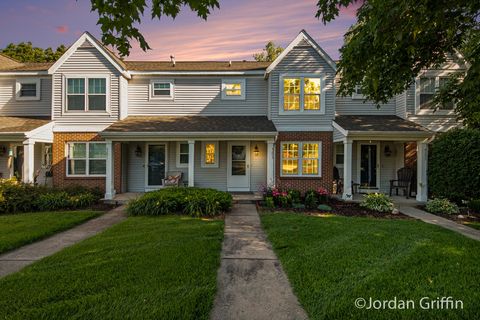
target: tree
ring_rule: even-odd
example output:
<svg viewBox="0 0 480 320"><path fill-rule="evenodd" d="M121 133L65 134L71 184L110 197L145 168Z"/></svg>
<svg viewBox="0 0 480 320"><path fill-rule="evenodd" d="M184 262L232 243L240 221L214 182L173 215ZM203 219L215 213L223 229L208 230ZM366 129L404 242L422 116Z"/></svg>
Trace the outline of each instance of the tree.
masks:
<svg viewBox="0 0 480 320"><path fill-rule="evenodd" d="M262 52L253 54L253 58L257 61L262 62L269 62L273 61L282 53L284 49L280 46L276 46L274 42L273 41L269 41L266 45Z"/></svg>
<svg viewBox="0 0 480 320"><path fill-rule="evenodd" d="M219 8L219 4L218 0L153 0L149 1L143 0L128 1L122 0L91 0L92 11L96 11L99 16L98 23L101 27L102 33L102 42L106 45L110 45L117 49L121 56L127 56L130 52L131 47L130 40L138 41L141 49L145 51L150 48L148 44L136 25L141 23L146 9L150 10L150 15L152 19L158 18L159 19L163 16L168 16L175 18L180 11L182 6L187 6L200 17L206 20L212 9Z"/></svg>
<svg viewBox="0 0 480 320"><path fill-rule="evenodd" d="M450 80L440 91L435 100L438 105L452 99L456 104L455 110L459 119L466 125L472 127L480 127L480 91L478 87L480 80L480 2L468 0L399 0L381 1L365 0L357 12L358 22L345 34L344 43L341 49L341 60L338 64L338 71L341 75L339 95L347 96L352 93L356 85L360 85L366 98L378 104L383 103L408 88L422 69L442 66L446 59L459 53L463 55L469 67L465 71L452 75ZM339 9L357 2L357 0L319 0L317 16L325 23L332 21L339 13Z"/></svg>
<svg viewBox="0 0 480 320"><path fill-rule="evenodd" d="M60 45L54 52L51 48L44 49L33 46L31 42L22 42L18 44L9 43L9 45L0 51L1 52L6 55L21 62L53 62L59 59L60 57L67 49L64 45Z"/></svg>

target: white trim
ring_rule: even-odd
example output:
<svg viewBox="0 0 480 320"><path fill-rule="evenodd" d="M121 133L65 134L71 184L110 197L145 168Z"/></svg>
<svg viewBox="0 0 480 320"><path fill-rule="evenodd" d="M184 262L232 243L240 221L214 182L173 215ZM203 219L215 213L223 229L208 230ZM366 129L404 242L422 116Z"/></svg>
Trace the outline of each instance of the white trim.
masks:
<svg viewBox="0 0 480 320"><path fill-rule="evenodd" d="M128 82L125 78L120 76L119 79L119 85L120 89L119 98L119 119L122 120L128 117Z"/></svg>
<svg viewBox="0 0 480 320"><path fill-rule="evenodd" d="M41 98L41 79L39 78L16 78L15 91L15 97L17 101L29 101L40 100ZM36 86L36 95L34 96L22 96L20 95L21 91L21 86L24 84L35 84Z"/></svg>
<svg viewBox="0 0 480 320"><path fill-rule="evenodd" d="M380 151L381 147L380 141L371 142L359 141L357 143L357 180L356 182L360 184L357 191L368 193L375 192L379 192L380 188L381 166L381 155ZM362 188L361 185L361 148L362 145L374 145L377 147L376 154L377 158L376 169L376 188Z"/></svg>
<svg viewBox="0 0 480 320"><path fill-rule="evenodd" d="M349 132L350 131L346 130L334 121L332 123L333 128L334 128L338 131L343 135L346 137L347 135L348 137Z"/></svg>
<svg viewBox="0 0 480 320"><path fill-rule="evenodd" d="M189 150L189 154L188 173L188 186L190 187L194 187L195 167L195 141L193 140L188 140Z"/></svg>
<svg viewBox="0 0 480 320"><path fill-rule="evenodd" d="M324 73L282 73L279 77L279 104L278 106L279 116L291 115L295 115L316 114L324 115L326 111L326 95L327 91L325 85L326 81L326 77ZM300 99L299 104L301 109L297 111L288 111L284 110L284 78L300 78ZM320 79L320 110L304 110L304 78L316 78Z"/></svg>
<svg viewBox="0 0 480 320"><path fill-rule="evenodd" d="M285 57L297 44L301 42L301 40L306 40L327 63L336 71L336 64L324 50L315 42L305 30L301 30L301 31L297 36L273 62L269 66L265 71L265 75L268 75Z"/></svg>
<svg viewBox="0 0 480 320"><path fill-rule="evenodd" d="M363 94L358 93L357 91L360 86L361 89L361 86L360 85L356 85L353 92L352 91L351 99L354 100L365 100L365 95Z"/></svg>
<svg viewBox="0 0 480 320"><path fill-rule="evenodd" d="M322 177L322 151L323 145L321 141L279 141L280 155L280 177L284 177L307 178L311 177L315 178ZM303 144L318 144L318 175L307 174L303 174L303 167L302 160L304 160L302 153L303 151ZM283 148L282 150L284 144L298 144L298 157L296 158L298 162L298 174L284 174L282 167L284 158L283 157ZM308 159L314 159L312 158L305 158Z"/></svg>
<svg viewBox="0 0 480 320"><path fill-rule="evenodd" d="M82 124L76 124L54 123L53 132L99 132L99 133L104 130L112 124L93 124L88 123Z"/></svg>
<svg viewBox="0 0 480 320"><path fill-rule="evenodd" d="M265 71L257 70L252 70L250 71L130 71L129 73L132 75L169 75L191 75L195 76L204 75L264 75Z"/></svg>
<svg viewBox="0 0 480 320"><path fill-rule="evenodd" d="M0 71L0 75L10 75L29 76L33 76L44 75L48 75L48 72L46 71Z"/></svg>
<svg viewBox="0 0 480 320"><path fill-rule="evenodd" d="M232 78L228 79L221 79L221 99L224 100L245 100L246 98L246 79L244 78L234 79L236 78ZM236 83L240 84L241 88L240 87L241 94L238 96L230 96L226 94L226 93L227 88L225 87L229 84L238 84Z"/></svg>
<svg viewBox="0 0 480 320"><path fill-rule="evenodd" d="M414 96L414 115L445 115L454 116L455 114L454 108L450 109L440 110L442 109L420 109L420 78L424 77L431 78L435 78L435 91L441 86L439 86L440 78L446 78L455 73L450 70L425 70L418 75L415 79L414 86L415 95Z"/></svg>
<svg viewBox="0 0 480 320"><path fill-rule="evenodd" d="M155 78L150 80L149 89L149 100L174 100L175 90L175 84L173 79L167 79ZM170 95L168 96L158 96L154 95L154 84L158 84L169 84L170 88Z"/></svg>
<svg viewBox="0 0 480 320"><path fill-rule="evenodd" d="M251 166L251 161L250 157L251 149L250 141L228 141L227 160L227 191L234 192L246 192L250 191L251 175L250 164ZM231 176L232 168L232 145L236 145L240 145L245 147L246 156L245 160L246 164L245 173L245 177L247 180L246 187L237 186L232 175Z"/></svg>
<svg viewBox="0 0 480 320"><path fill-rule="evenodd" d="M163 183L162 185L149 185L148 182L148 167L149 151L150 145L163 145L165 149L165 163L164 167L165 169L164 178L166 178L166 175L168 171L168 143L164 142L150 142L145 144L145 146L144 150L146 150L146 154L144 158L145 174L145 191L149 191L158 189L163 187Z"/></svg>
<svg viewBox="0 0 480 320"><path fill-rule="evenodd" d="M131 79L130 73L121 66L98 44L96 39L91 35L87 32L84 32L75 42L48 70L48 74L52 74L56 72L84 42L87 40L116 68L126 79Z"/></svg>
<svg viewBox="0 0 480 320"><path fill-rule="evenodd" d="M95 177L107 177L107 172L104 174L89 174L89 164L90 160L105 160L108 168L108 161L109 157L108 152L108 141L69 141L65 143L65 152L66 172L65 170L66 177L86 177L90 178ZM70 161L69 154L69 144L86 144L86 153L85 158L74 158L71 160L85 160L86 162L85 174L69 174L68 169L69 159ZM102 144L106 145L107 151L107 158L96 158L90 159L89 154L89 144Z"/></svg>
<svg viewBox="0 0 480 320"><path fill-rule="evenodd" d="M219 145L218 141L202 141L201 148L202 146L201 155L201 167L204 168L219 168ZM207 143L210 144L214 144L215 148L215 160L216 160L214 164L206 164L205 161L205 148Z"/></svg>
<svg viewBox="0 0 480 320"><path fill-rule="evenodd" d="M177 141L176 146L176 167L179 168L187 168L189 167L189 163L180 163L180 155L181 157L180 149L181 151L180 146L181 144L185 144L188 146L189 146L189 142L187 141ZM188 157L189 158L190 158L189 153L187 153Z"/></svg>
<svg viewBox="0 0 480 320"><path fill-rule="evenodd" d="M110 102L111 98L110 96L111 78L109 74L77 74L73 75L62 75L63 89L62 114L69 114L92 115L111 115L111 106ZM105 79L106 87L105 99L106 101L105 110L89 110L89 106L88 99L89 95L95 96L96 95L104 95L102 94L89 94L89 79ZM68 110L68 79L84 79L84 110ZM70 94L73 95L82 95L80 94Z"/></svg>

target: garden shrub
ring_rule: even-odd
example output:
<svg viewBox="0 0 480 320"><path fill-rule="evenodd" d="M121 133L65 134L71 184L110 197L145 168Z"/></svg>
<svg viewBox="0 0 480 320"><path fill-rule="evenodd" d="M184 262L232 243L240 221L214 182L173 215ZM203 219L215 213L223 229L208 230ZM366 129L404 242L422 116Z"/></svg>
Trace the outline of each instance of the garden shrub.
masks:
<svg viewBox="0 0 480 320"><path fill-rule="evenodd" d="M379 193L372 193L364 196L363 200L360 204L360 206L368 209L371 210L379 212L392 212L394 208L394 204L393 203L387 195Z"/></svg>
<svg viewBox="0 0 480 320"><path fill-rule="evenodd" d="M315 190L310 190L305 193L305 207L308 209L316 209L318 205L318 198L317 194Z"/></svg>
<svg viewBox="0 0 480 320"><path fill-rule="evenodd" d="M34 211L34 201L40 194L44 193L46 188L42 187L37 187L32 185L19 182L14 178L10 179L2 179L0 182L0 213L12 213Z"/></svg>
<svg viewBox="0 0 480 320"><path fill-rule="evenodd" d="M274 208L275 206L274 200L272 196L267 196L269 197L265 197L265 206L268 208Z"/></svg>
<svg viewBox="0 0 480 320"><path fill-rule="evenodd" d="M62 191L60 192L52 192L39 195L35 201L34 205L41 211L53 211L67 208L71 206L70 197L66 192Z"/></svg>
<svg viewBox="0 0 480 320"><path fill-rule="evenodd" d="M171 187L147 193L139 198L134 200L130 201L127 208L127 212L131 215L135 216L142 215L149 215L184 214L195 217L208 216L213 216L218 215L231 209L232 203L232 196L228 193L212 189L177 187Z"/></svg>
<svg viewBox="0 0 480 320"><path fill-rule="evenodd" d="M300 203L301 201L301 192L298 190L293 189L289 189L288 191L288 195L293 205L295 203Z"/></svg>
<svg viewBox="0 0 480 320"><path fill-rule="evenodd" d="M459 209L457 205L444 198L436 198L428 201L426 205L426 210L431 213L438 214L457 214L459 213Z"/></svg>
<svg viewBox="0 0 480 320"><path fill-rule="evenodd" d="M439 134L436 139L432 142L430 151L428 172L429 182L429 190L434 197L445 198L460 204L462 200L475 199L480 199L480 129L464 128L461 129L454 129L444 133Z"/></svg>
<svg viewBox="0 0 480 320"><path fill-rule="evenodd" d="M480 213L480 199L473 199L468 202L468 208L472 211L478 213Z"/></svg>

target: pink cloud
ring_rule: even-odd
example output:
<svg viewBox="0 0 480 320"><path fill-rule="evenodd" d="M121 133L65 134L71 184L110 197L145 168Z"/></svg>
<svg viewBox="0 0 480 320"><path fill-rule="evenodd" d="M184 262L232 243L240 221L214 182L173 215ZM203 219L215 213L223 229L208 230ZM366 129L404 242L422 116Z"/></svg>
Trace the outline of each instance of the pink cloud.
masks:
<svg viewBox="0 0 480 320"><path fill-rule="evenodd" d="M69 31L69 27L66 25L61 25L56 27L55 28L57 33L67 33Z"/></svg>

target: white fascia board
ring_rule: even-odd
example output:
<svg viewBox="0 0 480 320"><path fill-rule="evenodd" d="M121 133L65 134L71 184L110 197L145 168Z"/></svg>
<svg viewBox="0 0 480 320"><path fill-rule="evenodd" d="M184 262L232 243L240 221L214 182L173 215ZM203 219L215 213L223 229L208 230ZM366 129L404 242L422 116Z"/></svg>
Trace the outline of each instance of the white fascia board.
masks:
<svg viewBox="0 0 480 320"><path fill-rule="evenodd" d="M110 124L82 124L84 125L77 124L79 125L71 124L56 124L53 128L53 132L100 132L106 129L106 128L110 126Z"/></svg>
<svg viewBox="0 0 480 320"><path fill-rule="evenodd" d="M5 72L0 71L0 75L8 75L33 76L44 75L48 75L48 71L3 71Z"/></svg>
<svg viewBox="0 0 480 320"><path fill-rule="evenodd" d="M53 141L53 131L54 123L50 122L46 124L30 131L25 133L26 138L35 140L36 141L47 142L52 143ZM40 134L44 134L44 136L39 136L37 139L37 135L42 135Z"/></svg>

